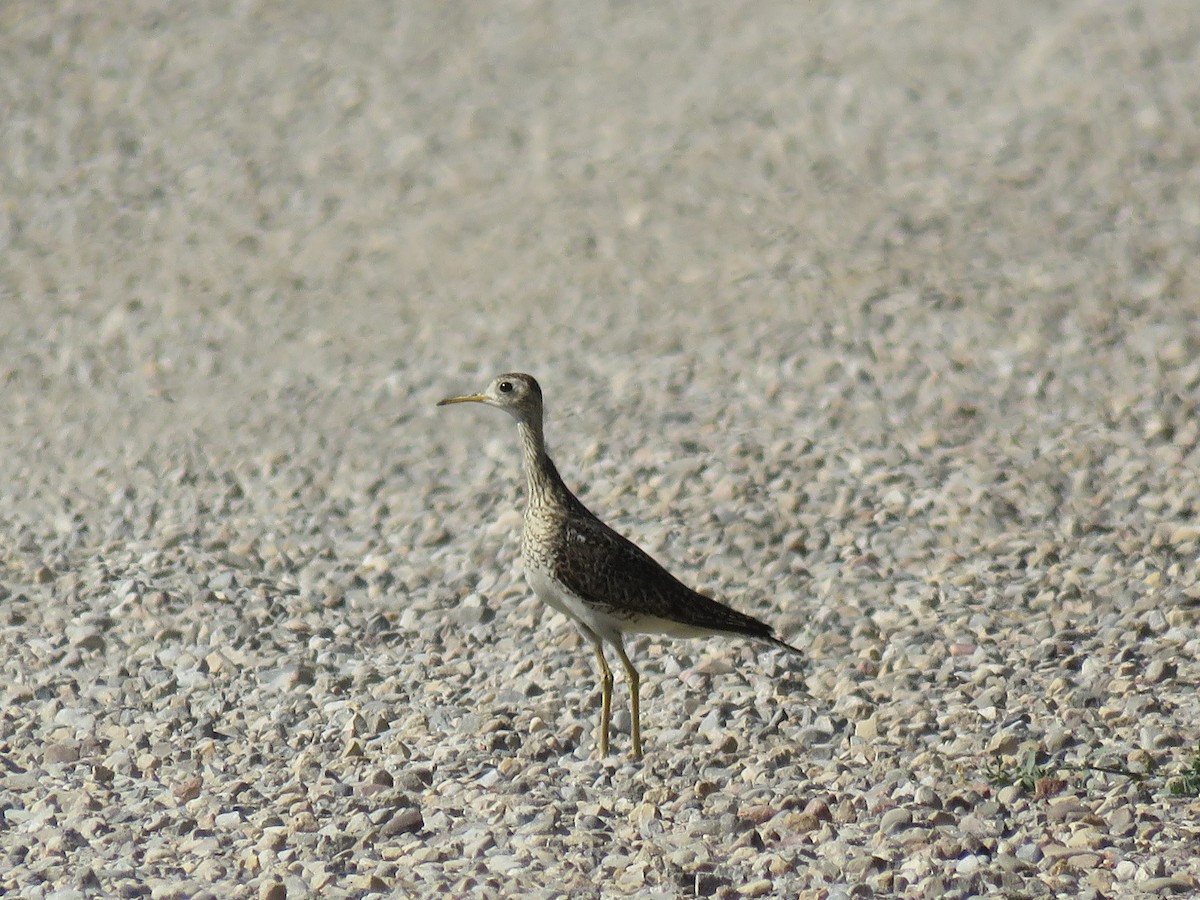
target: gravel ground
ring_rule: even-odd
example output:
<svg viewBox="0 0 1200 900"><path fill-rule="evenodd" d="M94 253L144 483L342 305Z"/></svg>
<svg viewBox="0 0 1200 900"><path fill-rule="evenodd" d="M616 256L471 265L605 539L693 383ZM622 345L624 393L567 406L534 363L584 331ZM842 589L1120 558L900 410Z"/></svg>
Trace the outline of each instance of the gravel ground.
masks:
<svg viewBox="0 0 1200 900"><path fill-rule="evenodd" d="M28 898L451 895L730 897L1190 896L1200 891L1200 800L1172 792L1200 750L1200 4L1075 2L600 3L288 2L9 1L0 6L0 644L0 893ZM598 693L590 650L567 622L532 599L516 566L521 491L515 430L496 411L432 406L510 368L534 372L548 392L548 439L565 476L591 506L694 584L767 621L807 652L803 664L740 640L632 642L643 677L645 761L632 764L622 684L610 759L593 759Z"/></svg>

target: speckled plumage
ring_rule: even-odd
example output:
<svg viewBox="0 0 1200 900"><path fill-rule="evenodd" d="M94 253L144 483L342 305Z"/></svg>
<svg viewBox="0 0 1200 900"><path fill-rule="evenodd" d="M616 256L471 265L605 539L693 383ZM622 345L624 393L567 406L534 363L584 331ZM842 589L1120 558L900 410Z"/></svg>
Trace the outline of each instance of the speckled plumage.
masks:
<svg viewBox="0 0 1200 900"><path fill-rule="evenodd" d="M771 627L688 588L632 542L618 534L579 504L565 510L530 504L526 517L522 545L524 566L544 569L567 589L624 625L621 630L639 632L638 621L650 618L676 622L685 627L711 632L728 632L772 641Z"/></svg>
<svg viewBox="0 0 1200 900"><path fill-rule="evenodd" d="M474 401L503 408L516 418L524 455L527 491L522 538L522 558L527 580L541 600L575 620L594 647L602 671L601 755L606 754L612 679L601 645L606 642L617 650L630 682L634 716L634 755L641 756L638 690L638 676L624 651L622 636L627 633L659 633L682 637L725 633L767 641L799 655L800 651L775 637L770 626L688 588L632 542L612 530L586 508L566 487L544 447L541 387L531 375L509 373L495 378L484 394L445 399L441 404Z"/></svg>

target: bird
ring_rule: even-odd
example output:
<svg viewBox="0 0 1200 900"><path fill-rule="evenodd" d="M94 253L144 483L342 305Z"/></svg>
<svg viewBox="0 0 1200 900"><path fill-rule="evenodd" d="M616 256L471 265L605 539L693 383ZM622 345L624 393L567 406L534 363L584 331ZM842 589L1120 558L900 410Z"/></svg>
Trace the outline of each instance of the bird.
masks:
<svg viewBox="0 0 1200 900"><path fill-rule="evenodd" d="M606 644L614 650L625 671L631 698L633 758L643 758L640 715L640 676L626 652L623 637L628 634L660 634L672 637L727 635L753 638L802 657L802 651L776 637L771 626L685 586L645 551L601 521L567 487L546 450L543 425L544 416L543 393L537 379L525 373L513 372L495 376L482 393L445 398L436 405L478 403L501 409L515 419L523 454L526 488L521 547L522 561L526 580L539 600L573 620L594 650L600 673L601 701L598 741L599 757L609 756L609 729L614 679L603 649Z"/></svg>

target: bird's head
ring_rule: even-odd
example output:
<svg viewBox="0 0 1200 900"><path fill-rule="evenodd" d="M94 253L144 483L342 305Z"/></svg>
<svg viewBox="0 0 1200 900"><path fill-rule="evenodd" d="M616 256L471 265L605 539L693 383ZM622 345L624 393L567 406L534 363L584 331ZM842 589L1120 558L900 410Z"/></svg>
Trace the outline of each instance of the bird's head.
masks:
<svg viewBox="0 0 1200 900"><path fill-rule="evenodd" d="M519 422L529 424L540 423L542 412L542 391L537 381L531 375L520 373L508 373L496 376L482 393L453 397L439 401L438 406L456 403L477 402L505 410Z"/></svg>

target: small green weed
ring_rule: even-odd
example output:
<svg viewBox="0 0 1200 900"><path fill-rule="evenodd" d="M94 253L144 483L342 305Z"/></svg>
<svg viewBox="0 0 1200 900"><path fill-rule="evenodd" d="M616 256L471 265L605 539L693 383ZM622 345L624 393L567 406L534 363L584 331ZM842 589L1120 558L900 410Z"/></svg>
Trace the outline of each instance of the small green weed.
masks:
<svg viewBox="0 0 1200 900"><path fill-rule="evenodd" d="M1169 794L1176 796L1196 797L1200 795L1200 747L1191 757L1190 763L1181 774L1170 781L1167 787Z"/></svg>
<svg viewBox="0 0 1200 900"><path fill-rule="evenodd" d="M1039 781L1055 773L1058 768L1038 765L1036 751L1030 750L1022 761L1014 766L1005 766L997 759L984 764L982 773L989 782L997 786L1017 785L1030 792L1035 790Z"/></svg>
<svg viewBox="0 0 1200 900"><path fill-rule="evenodd" d="M1148 759L1145 769L1133 768L1123 765L1083 763L1072 764L1048 762L1039 765L1037 750L1029 750L1018 763L1006 765L998 758L985 762L980 772L990 784L1002 787L1016 785L1038 796L1057 793L1071 775L1097 772L1124 777L1139 782L1149 780L1155 782L1170 795L1180 797L1200 797L1200 746L1185 761L1183 771L1163 782L1162 764Z"/></svg>

